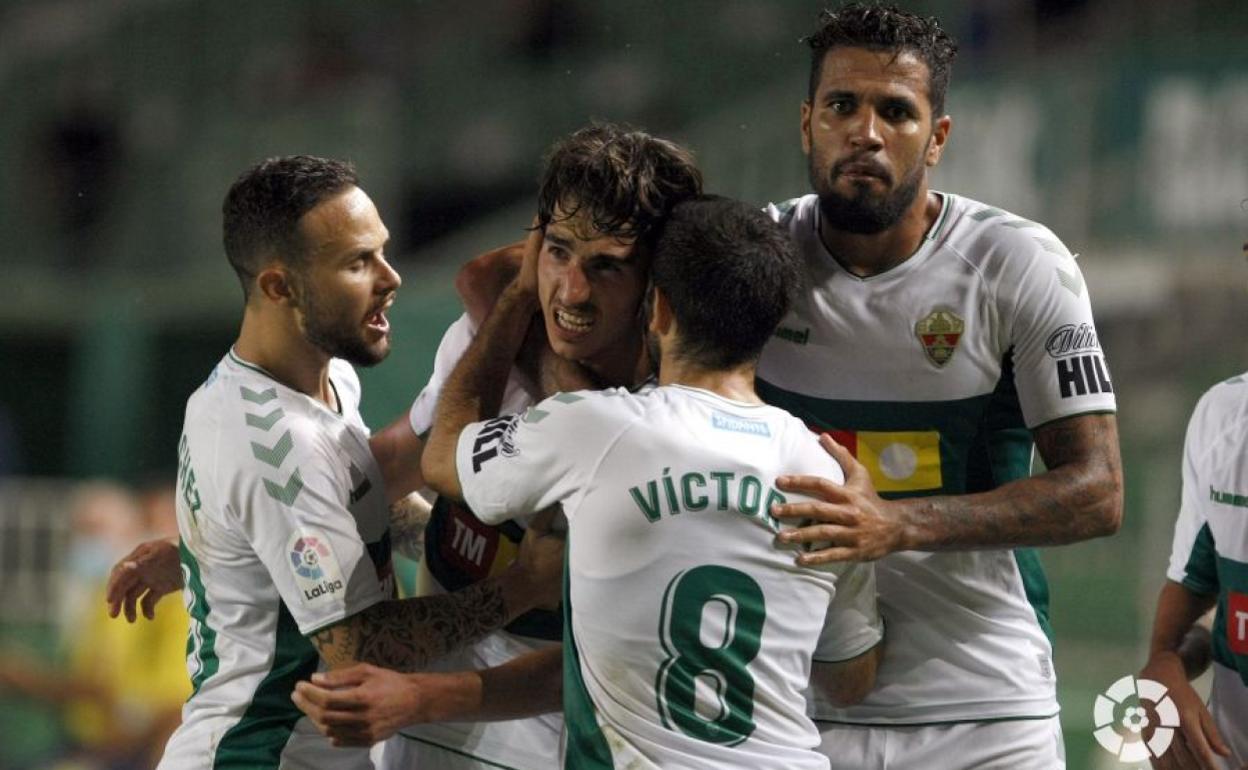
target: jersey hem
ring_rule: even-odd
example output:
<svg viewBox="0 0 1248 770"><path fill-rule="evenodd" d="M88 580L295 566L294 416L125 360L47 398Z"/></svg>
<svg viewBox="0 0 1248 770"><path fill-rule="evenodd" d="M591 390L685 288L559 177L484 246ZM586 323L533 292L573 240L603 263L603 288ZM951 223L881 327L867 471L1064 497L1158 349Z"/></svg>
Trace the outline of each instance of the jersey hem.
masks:
<svg viewBox="0 0 1248 770"><path fill-rule="evenodd" d="M1116 408L1098 408L1059 416L1046 420L1033 426L1028 426L1028 430L1035 431L1059 421L1075 417L1100 414L1107 414L1116 415Z"/></svg>
<svg viewBox="0 0 1248 770"><path fill-rule="evenodd" d="M812 662L821 663L834 664L846 662L861 657L882 644L884 640L884 635L882 634L869 645L864 647L856 653L843 658L835 659L812 657Z"/></svg>
<svg viewBox="0 0 1248 770"><path fill-rule="evenodd" d="M916 722L888 722L854 721L817 717L811 716L811 720L817 723L835 724L859 727L922 727L960 724L991 723L1017 721L1036 721L1050 719L1060 715L1060 709L1049 714L1043 715L1024 715L990 718L972 718Z"/></svg>
<svg viewBox="0 0 1248 770"><path fill-rule="evenodd" d="M400 731L398 735L404 739L424 744L460 756L471 759L502 770L521 770L511 766L502 764L470 753L437 743L437 742L425 738L409 735Z"/></svg>

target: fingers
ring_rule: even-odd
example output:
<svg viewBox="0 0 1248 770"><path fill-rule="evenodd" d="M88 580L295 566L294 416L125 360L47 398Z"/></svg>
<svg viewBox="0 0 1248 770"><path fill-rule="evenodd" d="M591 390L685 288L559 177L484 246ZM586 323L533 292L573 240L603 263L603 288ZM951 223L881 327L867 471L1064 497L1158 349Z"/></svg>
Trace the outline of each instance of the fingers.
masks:
<svg viewBox="0 0 1248 770"><path fill-rule="evenodd" d="M776 478L776 485L781 491L798 493L832 502L847 501L850 497L843 486L823 477L804 475L781 475Z"/></svg>
<svg viewBox="0 0 1248 770"><path fill-rule="evenodd" d="M140 602L141 609L144 616L149 620L154 620L155 616L155 605L162 598L153 591L148 591L143 597Z"/></svg>
<svg viewBox="0 0 1248 770"><path fill-rule="evenodd" d="M820 445L834 458L841 467L846 479L846 485L857 486L861 485L872 486L869 473L847 448L835 441L830 434L824 433L819 436Z"/></svg>
<svg viewBox="0 0 1248 770"><path fill-rule="evenodd" d="M347 668L331 671L314 673L311 678L313 684L324 688L333 689L356 686L364 683L372 669L371 665L358 663Z"/></svg>
<svg viewBox="0 0 1248 770"><path fill-rule="evenodd" d="M796 562L802 566L816 566L831 563L854 561L869 561L870 557L857 548L849 547L835 547L799 554L796 558Z"/></svg>
<svg viewBox="0 0 1248 770"><path fill-rule="evenodd" d="M560 510L559 505L553 505L537 513L531 520L526 529L531 530L538 534L545 534L550 532L555 518Z"/></svg>
<svg viewBox="0 0 1248 770"><path fill-rule="evenodd" d="M297 704L304 703L316 710L319 718L328 723L359 724L364 721L360 713L369 708L366 700L357 689L337 690L325 688L305 681L297 682L292 698Z"/></svg>
<svg viewBox="0 0 1248 770"><path fill-rule="evenodd" d="M858 523L858 515L854 509L846 505L836 505L813 501L777 504L772 506L771 511L772 515L778 518L787 519L809 520L820 523L850 526ZM795 536L800 530L794 530L783 533L782 539Z"/></svg>
<svg viewBox="0 0 1248 770"><path fill-rule="evenodd" d="M1208 738L1208 743L1212 751L1223 757L1231 757L1231 752L1222 737L1210 712L1205 708L1201 715L1201 722L1204 734Z"/></svg>

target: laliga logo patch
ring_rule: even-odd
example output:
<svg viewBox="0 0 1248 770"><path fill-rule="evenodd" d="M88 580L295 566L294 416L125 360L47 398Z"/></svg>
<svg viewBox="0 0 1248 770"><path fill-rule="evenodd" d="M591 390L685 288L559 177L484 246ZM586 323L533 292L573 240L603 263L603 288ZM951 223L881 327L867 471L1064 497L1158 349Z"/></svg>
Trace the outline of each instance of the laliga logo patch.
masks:
<svg viewBox="0 0 1248 770"><path fill-rule="evenodd" d="M1106 692L1097 696L1094 704L1095 738L1101 747L1118 757L1121 762L1138 762L1161 756L1167 751L1172 741L1175 728L1179 726L1179 718L1176 706L1163 685L1153 680L1124 676L1112 684ZM1156 717L1156 724L1151 718L1146 703L1151 703ZM1151 737L1146 741L1144 737L1149 726L1153 727Z"/></svg>
<svg viewBox="0 0 1248 770"><path fill-rule="evenodd" d="M314 535L296 532L292 537L289 549L290 564L298 586L305 599L310 602L329 596L343 590L345 586L339 566L327 539L322 535Z"/></svg>

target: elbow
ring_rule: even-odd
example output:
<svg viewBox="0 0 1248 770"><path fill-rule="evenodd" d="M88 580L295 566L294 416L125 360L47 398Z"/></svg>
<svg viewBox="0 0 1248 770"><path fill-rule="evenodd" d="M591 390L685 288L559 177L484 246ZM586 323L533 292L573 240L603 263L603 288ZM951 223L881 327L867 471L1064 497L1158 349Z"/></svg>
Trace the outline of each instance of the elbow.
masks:
<svg viewBox="0 0 1248 770"><path fill-rule="evenodd" d="M422 474L425 484L439 495L450 495L452 485L448 477L453 477L454 473L453 462L448 469L448 463L443 462L438 452L431 451L435 448L431 445L423 454L420 465Z"/></svg>
<svg viewBox="0 0 1248 770"><path fill-rule="evenodd" d="M862 680L832 687L825 691L825 696L832 705L841 708L853 706L861 702L871 690L874 684L874 677L869 680Z"/></svg>
<svg viewBox="0 0 1248 770"><path fill-rule="evenodd" d="M1124 511L1123 480L1120 472L1112 474L1100 484L1101 491L1091 513L1091 518L1093 529L1091 537L1104 537L1111 536L1119 531L1123 523Z"/></svg>

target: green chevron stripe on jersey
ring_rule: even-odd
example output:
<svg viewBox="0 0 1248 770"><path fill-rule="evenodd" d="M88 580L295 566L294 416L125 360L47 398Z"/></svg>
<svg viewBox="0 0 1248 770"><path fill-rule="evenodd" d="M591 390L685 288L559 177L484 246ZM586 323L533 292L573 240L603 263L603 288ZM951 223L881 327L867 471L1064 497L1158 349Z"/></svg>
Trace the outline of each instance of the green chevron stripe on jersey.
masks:
<svg viewBox="0 0 1248 770"><path fill-rule="evenodd" d="M240 386L240 392L243 399L249 402L263 405L276 398L277 394L276 389L271 387L262 391L256 391L244 386Z"/></svg>
<svg viewBox="0 0 1248 770"><path fill-rule="evenodd" d="M267 447L260 443L254 441L250 442L254 458L275 468L279 468L293 448L293 440L288 429L283 433L272 447Z"/></svg>
<svg viewBox="0 0 1248 770"><path fill-rule="evenodd" d="M286 415L280 406L274 408L269 414L261 416L249 413L245 413L245 419L248 426L266 431L270 430L276 422Z"/></svg>
<svg viewBox="0 0 1248 770"><path fill-rule="evenodd" d="M1209 524L1206 522L1199 531L1195 540L1185 568L1184 586L1193 592L1203 595L1212 595L1219 592L1220 585L1219 576L1219 559Z"/></svg>
<svg viewBox="0 0 1248 770"><path fill-rule="evenodd" d="M265 488L270 497L288 506L292 504L304 487L299 469L295 468L285 485L281 485L266 478L262 479Z"/></svg>
<svg viewBox="0 0 1248 770"><path fill-rule="evenodd" d="M242 718L225 733L217 747L213 767L243 769L277 768L282 753L296 722L303 716L290 699L296 682L307 679L317 670L318 656L311 642L301 635L295 622L285 605L281 604L279 609L273 661L268 673L257 687Z"/></svg>
<svg viewBox="0 0 1248 770"><path fill-rule="evenodd" d="M207 623L210 610L207 600L198 562L183 542L179 539L179 554L186 588L189 592L191 605L188 609L190 617L186 653L194 668L191 673L192 699L198 692L203 682L217 672L219 665L219 659L216 653L216 633Z"/></svg>
<svg viewBox="0 0 1248 770"><path fill-rule="evenodd" d="M564 622L563 645L563 706L567 737L567 741L564 770L613 770L614 763L610 749L596 718L595 710L581 673L579 657L572 628L572 605L569 588L570 582L568 568L571 558L570 550L565 556L565 565L563 578L563 610Z"/></svg>

